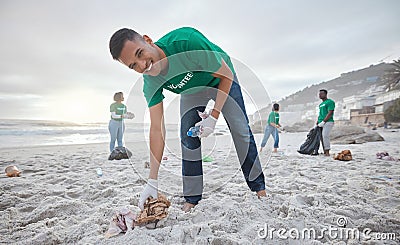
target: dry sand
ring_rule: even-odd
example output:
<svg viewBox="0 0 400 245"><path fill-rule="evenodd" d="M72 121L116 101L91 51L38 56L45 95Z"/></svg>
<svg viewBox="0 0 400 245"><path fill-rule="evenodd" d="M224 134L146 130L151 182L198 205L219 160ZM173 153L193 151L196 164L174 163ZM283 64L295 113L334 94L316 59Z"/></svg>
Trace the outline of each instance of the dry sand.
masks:
<svg viewBox="0 0 400 245"><path fill-rule="evenodd" d="M181 195L181 167L178 140L170 140L164 153L169 159L162 162L159 181L161 189L172 202L168 217L155 230L137 226L133 231L105 240L104 235L114 211L121 207L128 207L137 212L138 196L145 182L140 176L146 176L148 172L143 163L148 160L148 150L145 143L126 144L133 153L132 160L108 161L107 144L37 147L18 149L1 149L1 170L7 166L6 162L12 160L23 171L21 177L9 178L2 174L0 178L0 243L33 244L56 244L60 243L97 244L155 244L159 243L176 244L183 243L212 244L305 244L337 243L360 244L358 240L325 236L314 240L288 239L278 238L276 232L273 239L259 237L259 231L267 225L269 229L314 228L317 232L330 226L338 227L337 221L341 216L346 218L347 228L370 229L374 232L396 233L396 240L377 241L361 239L367 244L398 244L400 240L400 162L375 160L375 152L386 151L396 157L400 157L400 132L379 131L386 141L356 145L332 145L332 153L347 149L352 150L354 161L340 162L324 156L306 156L298 154L296 150L305 138L306 133L281 133L281 148L285 155L271 156L266 149L261 156L268 196L260 200L247 188L229 135L212 137L206 141L204 153L212 156L215 161L204 163L205 193L202 201L189 213L183 213L180 208L184 201ZM102 167L104 175L99 178L96 174L96 167ZM263 135L256 135L258 145ZM270 138L269 147L273 144Z"/></svg>

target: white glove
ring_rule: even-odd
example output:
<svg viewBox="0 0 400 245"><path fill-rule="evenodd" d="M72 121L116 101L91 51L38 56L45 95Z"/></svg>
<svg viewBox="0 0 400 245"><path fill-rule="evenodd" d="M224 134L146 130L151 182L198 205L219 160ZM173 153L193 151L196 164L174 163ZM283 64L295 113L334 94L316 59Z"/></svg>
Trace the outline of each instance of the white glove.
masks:
<svg viewBox="0 0 400 245"><path fill-rule="evenodd" d="M158 181L153 179L148 179L148 183L145 186L140 196L139 202L138 205L141 210L145 209L144 208L144 204L148 197L158 198Z"/></svg>
<svg viewBox="0 0 400 245"><path fill-rule="evenodd" d="M201 111L197 110L199 117L203 119L203 120L207 118L208 116L209 118L209 113L208 113L204 111L205 112L199 112Z"/></svg>
<svg viewBox="0 0 400 245"><path fill-rule="evenodd" d="M319 127L323 127L325 124L325 122L323 121L319 123L318 126Z"/></svg>
<svg viewBox="0 0 400 245"><path fill-rule="evenodd" d="M201 138L207 137L208 136L213 133L214 130L216 125L217 119L216 120L213 116L209 115L208 117L199 122L194 125L196 126L200 126L200 130L201 132L199 136Z"/></svg>

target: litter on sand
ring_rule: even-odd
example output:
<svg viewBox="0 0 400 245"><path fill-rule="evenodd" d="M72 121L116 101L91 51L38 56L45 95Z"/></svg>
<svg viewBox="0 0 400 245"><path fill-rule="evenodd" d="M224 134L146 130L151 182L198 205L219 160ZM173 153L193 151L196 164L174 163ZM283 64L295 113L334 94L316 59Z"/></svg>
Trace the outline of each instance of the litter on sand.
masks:
<svg viewBox="0 0 400 245"><path fill-rule="evenodd" d="M114 160L129 159L132 155L132 153L125 147L116 147L111 153L108 159L109 160Z"/></svg>
<svg viewBox="0 0 400 245"><path fill-rule="evenodd" d="M400 177L396 177L382 176L372 176L368 178L373 179L387 181L396 181L400 180Z"/></svg>
<svg viewBox="0 0 400 245"><path fill-rule="evenodd" d="M137 226L147 225L151 223L157 224L158 221L167 217L168 213L168 209L172 203L168 200L165 196L158 192L158 199L148 198L144 205L144 209L137 215L133 212L127 208L123 208L117 211L110 222L109 228L107 232L105 233L105 237L108 238L115 236L122 232L126 232L133 229Z"/></svg>
<svg viewBox="0 0 400 245"><path fill-rule="evenodd" d="M210 156L204 156L202 159L203 162L212 162L214 159Z"/></svg>
<svg viewBox="0 0 400 245"><path fill-rule="evenodd" d="M147 199L146 203L144 204L144 208L139 215L136 220L137 224L146 224L150 222L157 222L162 219L166 217L168 214L168 208L169 208L171 204L169 200L163 195L160 193L158 193L158 198L156 199L150 198L152 199Z"/></svg>
<svg viewBox="0 0 400 245"><path fill-rule="evenodd" d="M337 160L344 161L348 161L352 160L352 155L350 150L344 150L334 156L334 159Z"/></svg>
<svg viewBox="0 0 400 245"><path fill-rule="evenodd" d="M385 160L390 161L399 161L399 159L397 159L391 156L390 157L388 152L379 152L377 153L376 154L377 159Z"/></svg>
<svg viewBox="0 0 400 245"><path fill-rule="evenodd" d="M16 166L12 165L5 167L5 172L8 177L19 177L21 173L21 172Z"/></svg>
<svg viewBox="0 0 400 245"><path fill-rule="evenodd" d="M117 211L110 222L109 228L105 235L105 238L111 238L109 237L115 236L122 232L127 232L128 230L132 230L134 227L134 220L135 222L137 216L131 211L130 210L126 208L122 208L121 210Z"/></svg>

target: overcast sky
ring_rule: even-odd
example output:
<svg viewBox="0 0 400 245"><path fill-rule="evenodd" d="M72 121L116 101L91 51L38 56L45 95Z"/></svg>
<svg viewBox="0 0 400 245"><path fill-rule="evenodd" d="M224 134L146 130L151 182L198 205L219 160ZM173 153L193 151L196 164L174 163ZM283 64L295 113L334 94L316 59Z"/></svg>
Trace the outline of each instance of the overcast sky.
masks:
<svg viewBox="0 0 400 245"><path fill-rule="evenodd" d="M306 86L335 78L342 73L378 63L382 60L389 62L400 57L400 0L322 1L220 1L216 0L200 1L127 1L36 1L1 0L0 5L0 23L1 27L0 50L0 98L1 118L45 119L87 122L107 121L114 92L122 91L127 95L140 76L112 59L108 49L109 38L118 28L129 27L156 40L173 29L184 26L193 26L227 52L230 56L250 69L258 78L273 100L278 100ZM246 90L252 91L253 81L241 81Z"/></svg>

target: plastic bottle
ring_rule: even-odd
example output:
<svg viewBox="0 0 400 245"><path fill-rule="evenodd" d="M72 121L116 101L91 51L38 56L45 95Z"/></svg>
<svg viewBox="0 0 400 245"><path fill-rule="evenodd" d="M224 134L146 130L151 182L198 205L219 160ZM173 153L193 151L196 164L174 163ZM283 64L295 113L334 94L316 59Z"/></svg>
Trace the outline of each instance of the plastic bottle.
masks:
<svg viewBox="0 0 400 245"><path fill-rule="evenodd" d="M200 131L200 126L194 126L190 128L187 132L187 136L193 137L197 137L199 136L201 132Z"/></svg>
<svg viewBox="0 0 400 245"><path fill-rule="evenodd" d="M98 177L102 177L103 173L102 174L102 169L101 168L97 168L96 170Z"/></svg>

